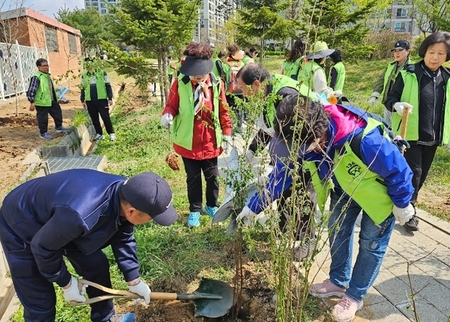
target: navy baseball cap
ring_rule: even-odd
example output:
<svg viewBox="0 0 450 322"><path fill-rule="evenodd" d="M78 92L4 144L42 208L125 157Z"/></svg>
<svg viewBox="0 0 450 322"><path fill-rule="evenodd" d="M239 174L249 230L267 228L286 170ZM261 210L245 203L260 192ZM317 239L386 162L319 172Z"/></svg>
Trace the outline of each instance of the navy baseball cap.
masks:
<svg viewBox="0 0 450 322"><path fill-rule="evenodd" d="M178 218L178 214L172 204L173 196L172 191L167 181L156 174L152 172L145 172L132 177L124 182L120 187L122 195L131 206L147 214L157 223L164 226L168 226L175 222Z"/></svg>
<svg viewBox="0 0 450 322"><path fill-rule="evenodd" d="M396 42L393 49L390 51L399 50L397 49L402 49L406 50L410 49L410 43L406 40L400 40Z"/></svg>

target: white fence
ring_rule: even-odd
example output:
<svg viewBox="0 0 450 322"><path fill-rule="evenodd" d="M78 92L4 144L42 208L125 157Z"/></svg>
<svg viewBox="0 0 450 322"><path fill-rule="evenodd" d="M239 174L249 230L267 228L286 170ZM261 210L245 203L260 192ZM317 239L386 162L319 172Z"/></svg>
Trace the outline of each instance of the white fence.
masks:
<svg viewBox="0 0 450 322"><path fill-rule="evenodd" d="M48 52L46 48L31 47L19 45L17 40L15 44L0 43L0 98L3 99L16 95L16 92L14 86L15 81L17 85L17 95L27 91L30 79L37 71L35 63L37 59L41 58L48 59Z"/></svg>

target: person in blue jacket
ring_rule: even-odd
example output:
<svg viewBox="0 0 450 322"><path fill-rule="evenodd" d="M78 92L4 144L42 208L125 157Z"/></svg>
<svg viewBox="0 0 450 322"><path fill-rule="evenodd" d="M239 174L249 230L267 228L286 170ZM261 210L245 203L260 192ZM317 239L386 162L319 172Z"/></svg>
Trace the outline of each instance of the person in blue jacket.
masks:
<svg viewBox="0 0 450 322"><path fill-rule="evenodd" d="M291 136L293 140L285 143L290 145L290 159L302 161L304 166L309 167L317 195L319 207L323 208L328 194L330 192L330 216L328 225L331 256L330 278L321 283L310 286L310 294L322 298L341 295L342 299L334 306L332 314L337 321L349 321L362 306L364 297L378 275L396 219L403 224L414 215L416 209L409 203L414 190L411 182L412 172L396 145L385 135L382 124L369 117L366 112L355 107L342 105L324 105L299 95L284 100L278 111L277 118L283 122L277 135L285 137ZM255 194L237 218L247 224L293 183L291 175L294 163L284 164L278 161L269 177L264 194ZM362 209L362 214L358 256L355 264L352 268L352 249L355 224ZM351 146L352 139L358 144L356 148ZM300 142L296 148L294 142Z"/></svg>
<svg viewBox="0 0 450 322"><path fill-rule="evenodd" d="M154 220L158 224L168 226L178 219L177 211L172 207L172 192L167 182L153 172L145 172L127 179L123 177L87 169L77 169L58 172L44 177L31 180L14 189L6 196L0 209L0 238L17 295L24 308L24 321L29 322L55 322L55 310L56 299L53 283L58 284L63 290L66 301L85 302L83 287L79 288L79 281L67 269L64 258L71 263L77 274L88 280L111 288L108 259L101 249L107 246L111 246L120 271L122 272L131 292L138 293L148 304L150 300L150 288L140 277L135 238L133 237L134 225L141 224ZM115 314L112 299L91 304L91 320L95 322L132 322L136 319L133 313ZM105 294L96 288L87 287L87 295L91 298Z"/></svg>

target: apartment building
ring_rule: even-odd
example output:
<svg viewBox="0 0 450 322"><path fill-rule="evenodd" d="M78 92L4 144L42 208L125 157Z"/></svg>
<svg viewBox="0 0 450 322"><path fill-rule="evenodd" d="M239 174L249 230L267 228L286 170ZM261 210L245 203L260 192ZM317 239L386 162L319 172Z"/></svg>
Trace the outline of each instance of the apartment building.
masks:
<svg viewBox="0 0 450 322"><path fill-rule="evenodd" d="M388 18L386 22L386 25L390 26L390 30L394 32L401 33L409 33L414 36L414 35L418 35L420 31L417 27L417 23L415 17L413 1L393 1L392 5L388 7L387 11L388 13Z"/></svg>
<svg viewBox="0 0 450 322"><path fill-rule="evenodd" d="M98 10L101 16L102 15L109 14L108 5L115 6L119 4L121 0L85 0L85 9L88 9L92 8Z"/></svg>
<svg viewBox="0 0 450 322"><path fill-rule="evenodd" d="M203 0L203 1L198 12L198 18L199 16L198 24L194 31L194 40L196 41L214 44L217 42L224 42L224 37L223 28L226 22L236 10L240 1L234 0Z"/></svg>

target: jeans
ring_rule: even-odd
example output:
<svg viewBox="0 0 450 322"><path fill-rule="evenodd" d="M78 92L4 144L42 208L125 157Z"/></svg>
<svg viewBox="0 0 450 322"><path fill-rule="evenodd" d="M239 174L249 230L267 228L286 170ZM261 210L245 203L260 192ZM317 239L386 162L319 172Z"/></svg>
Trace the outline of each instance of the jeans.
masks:
<svg viewBox="0 0 450 322"><path fill-rule="evenodd" d="M352 262L353 242L354 231L357 218L362 209L358 204L337 188L331 195L331 199L330 208L332 212L328 226L330 234L329 238L331 255L330 278L331 282L338 286L347 288L346 295L352 299L360 302L366 294L368 290L373 284L379 272L395 223L395 219L392 213L381 225L375 224L369 216L363 211L359 236L359 248L357 258L353 270L351 266Z"/></svg>

